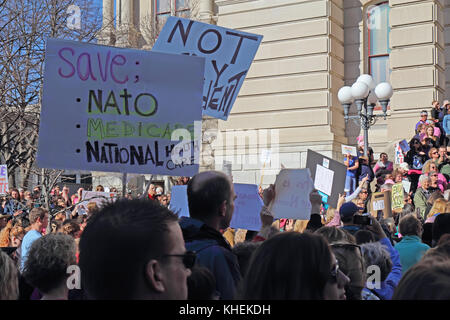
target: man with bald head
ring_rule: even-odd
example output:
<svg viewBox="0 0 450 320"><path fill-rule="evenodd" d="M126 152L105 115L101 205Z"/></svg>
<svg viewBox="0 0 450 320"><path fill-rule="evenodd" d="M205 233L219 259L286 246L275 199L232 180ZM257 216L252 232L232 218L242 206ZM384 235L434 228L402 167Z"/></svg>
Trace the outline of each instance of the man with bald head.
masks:
<svg viewBox="0 0 450 320"><path fill-rule="evenodd" d="M189 182L187 188L187 192L190 217L184 217L180 219L180 225L182 229L187 250L195 251L197 254L197 260L199 264L207 268L214 274L216 281L216 288L221 299L234 299L235 290L240 280L240 274L238 262L236 256L231 252L231 247L219 231L221 229L225 229L229 226L234 210L234 201L236 198L233 185L229 177L222 172L212 171L206 171L195 175Z"/></svg>

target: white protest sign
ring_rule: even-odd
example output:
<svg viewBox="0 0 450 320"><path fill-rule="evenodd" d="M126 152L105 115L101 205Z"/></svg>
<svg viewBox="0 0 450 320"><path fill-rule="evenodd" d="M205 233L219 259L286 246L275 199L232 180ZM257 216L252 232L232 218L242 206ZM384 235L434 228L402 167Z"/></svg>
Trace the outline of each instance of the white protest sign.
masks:
<svg viewBox="0 0 450 320"><path fill-rule="evenodd" d="M404 162L404 155L399 143L396 143L394 148L395 154L395 164L400 164Z"/></svg>
<svg viewBox="0 0 450 320"><path fill-rule="evenodd" d="M64 40L48 39L46 48L42 107L41 112L37 163L39 167L46 168L153 174L180 176L191 176L198 172L200 135L194 134L201 130L202 109L201 111L205 59L201 57L194 57L104 46Z"/></svg>
<svg viewBox="0 0 450 320"><path fill-rule="evenodd" d="M260 155L260 160L262 163L266 163L266 162L270 161L271 154L271 150L267 149L262 149Z"/></svg>
<svg viewBox="0 0 450 320"><path fill-rule="evenodd" d="M324 193L329 196L331 195L332 188L333 184L334 173L333 171L322 166L318 164L317 165L316 172L315 174L314 187L318 190Z"/></svg>
<svg viewBox="0 0 450 320"><path fill-rule="evenodd" d="M352 146L344 145L341 146L342 150L342 154L345 155L349 154L355 157L357 157L357 152L356 147Z"/></svg>
<svg viewBox="0 0 450 320"><path fill-rule="evenodd" d="M85 209L87 209L87 204L91 202L92 202L96 203L99 208L108 202L112 201L113 202L117 200L117 193L111 192L106 192L90 191L82 190L81 199L79 203L79 205Z"/></svg>
<svg viewBox="0 0 450 320"><path fill-rule="evenodd" d="M275 184L275 191L276 195L270 206L269 210L271 211L276 219L283 218L294 219L309 220L311 212L310 193L313 188L313 182L308 168L304 169L285 169L281 170L276 179Z"/></svg>
<svg viewBox="0 0 450 320"><path fill-rule="evenodd" d="M384 210L385 206L384 204L384 200L378 200L373 202L373 210L376 211L380 210Z"/></svg>
<svg viewBox="0 0 450 320"><path fill-rule="evenodd" d="M171 194L171 200L169 205L169 209L175 213L180 217L189 217L188 199L187 194L187 186L185 185L176 185L172 187Z"/></svg>
<svg viewBox="0 0 450 320"><path fill-rule="evenodd" d="M8 174L7 165L0 165L0 195L4 195L8 193L9 192L8 179Z"/></svg>
<svg viewBox="0 0 450 320"><path fill-rule="evenodd" d="M261 224L260 213L263 206L263 202L261 198L258 193L258 186L251 184L240 184L234 183L234 190L237 197L234 204L235 206L234 213L230 225L231 228L242 229L257 231L261 230Z"/></svg>
<svg viewBox="0 0 450 320"><path fill-rule="evenodd" d="M403 187L405 192L409 194L411 186L411 182L403 180L402 183Z"/></svg>
<svg viewBox="0 0 450 320"><path fill-rule="evenodd" d="M171 16L167 20L151 51L206 57L205 78L203 93L203 114L224 120L226 121L263 37L259 35L253 34L177 17Z"/></svg>

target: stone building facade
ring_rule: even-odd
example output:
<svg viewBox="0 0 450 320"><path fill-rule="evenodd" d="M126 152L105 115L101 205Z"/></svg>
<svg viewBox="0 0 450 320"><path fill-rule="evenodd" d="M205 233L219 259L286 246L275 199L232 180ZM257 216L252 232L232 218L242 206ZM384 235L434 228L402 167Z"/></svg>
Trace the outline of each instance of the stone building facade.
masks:
<svg viewBox="0 0 450 320"><path fill-rule="evenodd" d="M263 35L263 40L230 115L227 121L207 119L204 124L203 169L213 168L222 169L225 160L232 163L232 172L235 182L264 184L273 183L276 174L281 167L293 168L304 167L308 148L338 160L342 159L341 144L356 144L355 138L360 134L359 124L352 121L345 122L342 107L337 98L337 93L342 86L352 84L360 74L370 73L377 79L390 82L394 90L386 120L380 119L369 131L369 143L377 154L390 149L396 141L410 138L420 110L431 108L431 101L450 98L450 75L446 71L446 64L450 62L450 0L207 0L191 0L191 12L186 13L203 22ZM144 21L159 21L169 14L178 15L189 0L103 0L104 31L100 39L103 44L151 49L152 39L144 30Z"/></svg>

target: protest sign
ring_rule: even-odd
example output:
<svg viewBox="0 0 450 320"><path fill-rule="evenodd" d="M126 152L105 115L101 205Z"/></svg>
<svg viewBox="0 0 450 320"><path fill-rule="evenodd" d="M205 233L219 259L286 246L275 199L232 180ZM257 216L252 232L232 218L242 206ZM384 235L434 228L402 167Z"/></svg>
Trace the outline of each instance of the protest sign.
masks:
<svg viewBox="0 0 450 320"><path fill-rule="evenodd" d="M203 114L224 120L227 119L262 39L262 36L199 22L178 17L171 16L167 20L151 51L206 57L206 62L204 77L203 102L202 106Z"/></svg>
<svg viewBox="0 0 450 320"><path fill-rule="evenodd" d="M349 154L355 157L357 157L357 151L356 147L352 146L344 145L341 146L342 152L342 154L345 155Z"/></svg>
<svg viewBox="0 0 450 320"><path fill-rule="evenodd" d="M42 168L68 169L130 173L161 174L177 176L191 176L198 172L201 124L201 108L205 59L201 57L192 57L96 45L64 40L48 39L46 50L42 107L41 111L37 165ZM186 139L184 143L179 142Z"/></svg>
<svg viewBox="0 0 450 320"><path fill-rule="evenodd" d="M395 154L395 164L400 164L404 162L404 155L399 143L396 143L394 148Z"/></svg>
<svg viewBox="0 0 450 320"><path fill-rule="evenodd" d="M7 165L0 165L0 195L4 195L8 193L9 191L8 180L8 176Z"/></svg>
<svg viewBox="0 0 450 320"><path fill-rule="evenodd" d="M314 182L314 187L318 190L324 193L329 196L331 195L332 186L333 182L334 172L324 167L319 164L317 164L315 177Z"/></svg>
<svg viewBox="0 0 450 320"><path fill-rule="evenodd" d="M171 194L171 200L169 205L169 209L173 211L175 213L180 217L189 217L189 212L187 192L187 186L185 185L176 185L172 187Z"/></svg>
<svg viewBox="0 0 450 320"><path fill-rule="evenodd" d="M81 201L77 204L81 210L87 210L87 205L92 202L96 203L98 208L102 207L105 204L112 201L113 202L117 200L117 193L111 192L106 192L90 191L82 190L81 197Z"/></svg>
<svg viewBox="0 0 450 320"><path fill-rule="evenodd" d="M377 217L378 215L378 211L382 211L383 218L387 218L392 217L391 202L391 191L385 191L383 192L377 192L372 194L371 203L372 205L370 209L369 209L372 216Z"/></svg>
<svg viewBox="0 0 450 320"><path fill-rule="evenodd" d="M410 149L408 142L405 139L401 141L400 140L399 145L400 147L403 152L406 153L411 150Z"/></svg>
<svg viewBox="0 0 450 320"><path fill-rule="evenodd" d="M398 183L392 186L392 203L391 207L393 211L394 210L402 209L404 205L404 194L403 185L402 183Z"/></svg>
<svg viewBox="0 0 450 320"><path fill-rule="evenodd" d="M327 157L321 154L308 149L307 156L306 167L309 168L315 186L320 188L318 190L328 195L327 204L336 209L339 195L344 193L345 183L347 168L344 164ZM319 174L316 178L317 166L320 165L319 170Z"/></svg>
<svg viewBox="0 0 450 320"><path fill-rule="evenodd" d="M411 184L411 182L403 180L402 183L403 187L405 192L408 193L410 192Z"/></svg>
<svg viewBox="0 0 450 320"><path fill-rule="evenodd" d="M261 229L260 213L263 205L263 203L258 193L258 186L250 184L234 184L234 190L237 197L234 204L234 211L232 219L230 223L230 227L256 231ZM183 185L184 186L173 186L171 193L171 201L169 207L169 209L178 214L179 217L190 217L189 212L187 192L187 186Z"/></svg>
<svg viewBox="0 0 450 320"><path fill-rule="evenodd" d="M311 212L310 194L313 189L313 182L310 175L310 171L307 167L306 169L282 169L276 178L275 185L275 198L271 203L269 209L273 214L276 219L283 218L294 219L309 220Z"/></svg>
<svg viewBox="0 0 450 320"><path fill-rule="evenodd" d="M261 228L261 222L260 213L263 206L263 202L261 198L258 193L258 186L253 184L242 184L234 183L234 190L237 197L234 203L235 207L232 219L230 225L231 228L239 229L243 229L255 231L259 231Z"/></svg>

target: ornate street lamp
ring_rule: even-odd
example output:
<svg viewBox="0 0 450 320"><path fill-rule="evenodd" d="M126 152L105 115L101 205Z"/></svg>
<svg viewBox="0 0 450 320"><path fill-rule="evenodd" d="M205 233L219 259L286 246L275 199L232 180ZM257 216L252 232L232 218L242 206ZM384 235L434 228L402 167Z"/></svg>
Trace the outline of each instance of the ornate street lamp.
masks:
<svg viewBox="0 0 450 320"><path fill-rule="evenodd" d="M378 118L383 117L386 119L387 113L387 107L393 94L392 86L386 81L376 85L371 75L362 74L352 86L345 86L340 89L338 93L338 98L344 109L344 117L346 122L350 119L360 119L360 125L364 132L364 156L368 156L368 129L375 124ZM357 116L349 116L349 109L353 102L354 102L357 108L358 114ZM383 113L382 115L374 115L373 112L377 102L378 101L382 107Z"/></svg>

